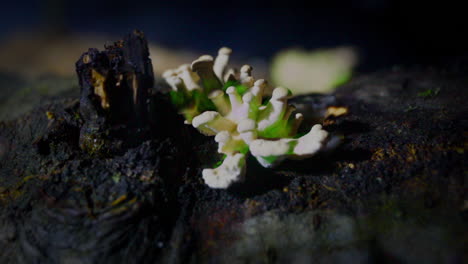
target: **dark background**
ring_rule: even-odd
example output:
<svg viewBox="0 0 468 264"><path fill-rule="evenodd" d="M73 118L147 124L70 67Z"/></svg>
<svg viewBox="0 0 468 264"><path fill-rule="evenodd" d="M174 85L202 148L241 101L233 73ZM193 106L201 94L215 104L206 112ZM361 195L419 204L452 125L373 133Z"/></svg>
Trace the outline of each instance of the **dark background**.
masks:
<svg viewBox="0 0 468 264"><path fill-rule="evenodd" d="M371 0L307 2L284 1L280 3L262 3L254 1L237 1L229 2L211 1L184 3L153 1L134 0L130 1L115 0L95 1L91 0L69 1L50 0L42 1L2 1L0 21L0 41L8 38L12 33L22 30L41 30L61 34L65 32L80 33L92 33L119 36L135 28L143 30L151 41L172 48L191 49L197 51L214 53L220 46L227 45L240 54L268 59L276 52L284 48L301 47L309 49L350 45L357 47L361 56L360 71L372 71L397 65L431 65L466 57L468 44L465 36L468 32L466 25L467 15L461 6L448 2Z"/></svg>

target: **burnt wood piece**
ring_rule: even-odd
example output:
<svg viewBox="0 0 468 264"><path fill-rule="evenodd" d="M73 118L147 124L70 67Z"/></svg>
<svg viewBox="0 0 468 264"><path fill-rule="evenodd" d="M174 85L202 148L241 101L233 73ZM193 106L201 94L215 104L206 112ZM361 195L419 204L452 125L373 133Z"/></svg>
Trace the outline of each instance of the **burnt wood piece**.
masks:
<svg viewBox="0 0 468 264"><path fill-rule="evenodd" d="M95 146L104 144L104 134L109 135L104 131L111 127L120 127L127 131L140 131L148 126L148 112L151 90L154 84L154 78L151 60L149 54L147 41L142 32L135 30L123 39L105 47L103 51L92 48L83 54L76 63L76 70L81 88L80 103L80 113L84 121L80 134L80 145L82 149L90 150L95 148Z"/></svg>
<svg viewBox="0 0 468 264"><path fill-rule="evenodd" d="M81 88L80 111L86 122L96 122L99 118L104 117L106 122L113 124L128 125L134 127L142 127L146 125L148 114L148 101L149 93L153 86L154 82L154 76L151 61L149 54L147 42L142 32L138 31L134 31L126 36L124 39L116 42L112 45L106 46L104 51L100 51L96 49L90 49L82 55L76 64L76 70Z"/></svg>

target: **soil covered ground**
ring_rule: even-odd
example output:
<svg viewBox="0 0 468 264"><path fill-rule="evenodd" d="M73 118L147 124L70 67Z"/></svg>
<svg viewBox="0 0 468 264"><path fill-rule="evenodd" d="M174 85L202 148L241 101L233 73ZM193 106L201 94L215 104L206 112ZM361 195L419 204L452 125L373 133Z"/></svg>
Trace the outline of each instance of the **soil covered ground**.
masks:
<svg viewBox="0 0 468 264"><path fill-rule="evenodd" d="M318 121L327 130L342 140L336 149L303 161L287 161L274 169L265 169L249 157L246 181L225 190L210 189L202 182L201 171L219 160L213 138L205 137L186 125L170 104L158 79L150 96L152 125L147 129L129 131L117 125L107 127L83 149L81 134L88 124L80 109L80 89L76 81L50 77L41 80L23 81L11 75L0 74L1 93L0 154L0 263L7 263L343 263L467 263L468 197L466 192L468 105L466 68L459 66L439 68L393 69L355 77L330 95L306 95L294 98L291 102L306 116L305 129Z"/></svg>

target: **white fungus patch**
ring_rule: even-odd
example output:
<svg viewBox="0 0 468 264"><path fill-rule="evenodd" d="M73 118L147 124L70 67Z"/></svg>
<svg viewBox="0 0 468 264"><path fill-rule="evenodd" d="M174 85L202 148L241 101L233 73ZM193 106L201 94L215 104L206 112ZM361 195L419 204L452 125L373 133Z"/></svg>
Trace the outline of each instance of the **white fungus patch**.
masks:
<svg viewBox="0 0 468 264"><path fill-rule="evenodd" d="M211 169L204 169L202 173L205 183L212 188L227 188L234 183L240 181L244 178L247 154L251 153L263 167L273 167L286 158L300 159L312 156L324 148L328 140L328 133L319 125L315 125L305 136L294 138L303 119L303 115L295 112L295 108L288 104L288 98L292 95L288 89L281 87L274 88L271 98L267 102L262 98L268 85L264 79L255 80L252 74L253 68L248 65L243 65L239 72L235 69L226 69L232 50L226 47L220 49L216 59L208 55L201 56L190 65L186 64L176 69L164 72L163 76L174 92L181 97L188 96L195 92L201 93L183 106L179 109L186 118L185 124L191 124L202 133L209 136L215 136L215 140L218 144L218 152L227 156L219 167ZM205 98L211 102L211 109L203 110L204 105L198 105L200 98Z"/></svg>
<svg viewBox="0 0 468 264"><path fill-rule="evenodd" d="M205 182L210 188L224 189L228 187L233 183L241 181L243 179L245 172L245 154L238 153L231 156L227 156L219 167L214 169L205 169L202 171L202 175Z"/></svg>

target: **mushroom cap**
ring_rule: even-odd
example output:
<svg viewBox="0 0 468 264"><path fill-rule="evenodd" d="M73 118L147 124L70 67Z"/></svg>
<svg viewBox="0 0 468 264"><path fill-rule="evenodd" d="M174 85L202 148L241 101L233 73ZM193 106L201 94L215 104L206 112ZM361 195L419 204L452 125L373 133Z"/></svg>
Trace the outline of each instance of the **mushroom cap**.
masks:
<svg viewBox="0 0 468 264"><path fill-rule="evenodd" d="M218 54L221 55L230 55L232 53L232 49L231 49L227 47L223 47L219 49Z"/></svg>
<svg viewBox="0 0 468 264"><path fill-rule="evenodd" d="M215 90L209 94L208 97L209 99L213 99L218 97L219 96L223 95L225 93L221 90Z"/></svg>
<svg viewBox="0 0 468 264"><path fill-rule="evenodd" d="M282 99L286 99L289 95L289 90L283 87L278 87L274 89L272 95L272 99L280 100Z"/></svg>
<svg viewBox="0 0 468 264"><path fill-rule="evenodd" d="M264 79L257 79L259 80L255 81L254 85L257 86L261 86L267 83L266 82Z"/></svg>
<svg viewBox="0 0 468 264"><path fill-rule="evenodd" d="M174 70L170 69L168 70L167 70L162 73L162 77L165 78L165 79L170 77L176 75L176 72Z"/></svg>
<svg viewBox="0 0 468 264"><path fill-rule="evenodd" d="M207 123L213 120L220 115L218 112L214 111L206 111L201 114L197 116L194 117L192 121L193 126L196 128L203 124Z"/></svg>
<svg viewBox="0 0 468 264"><path fill-rule="evenodd" d="M227 88L226 93L229 94L233 94L237 91L236 90L234 86L231 86Z"/></svg>
<svg viewBox="0 0 468 264"><path fill-rule="evenodd" d="M213 67L214 61L212 56L208 55L202 55L196 60L192 62L191 66L192 70L196 72L201 69L205 68L209 68Z"/></svg>
<svg viewBox="0 0 468 264"><path fill-rule="evenodd" d="M243 65L240 70L241 72L246 73L250 73L253 69L250 65Z"/></svg>
<svg viewBox="0 0 468 264"><path fill-rule="evenodd" d="M203 55L199 57L198 60L203 61L212 61L214 60L212 56L210 55Z"/></svg>
<svg viewBox="0 0 468 264"><path fill-rule="evenodd" d="M250 91L250 93L251 93L255 96L261 95L262 90L261 87L257 86L253 86Z"/></svg>

